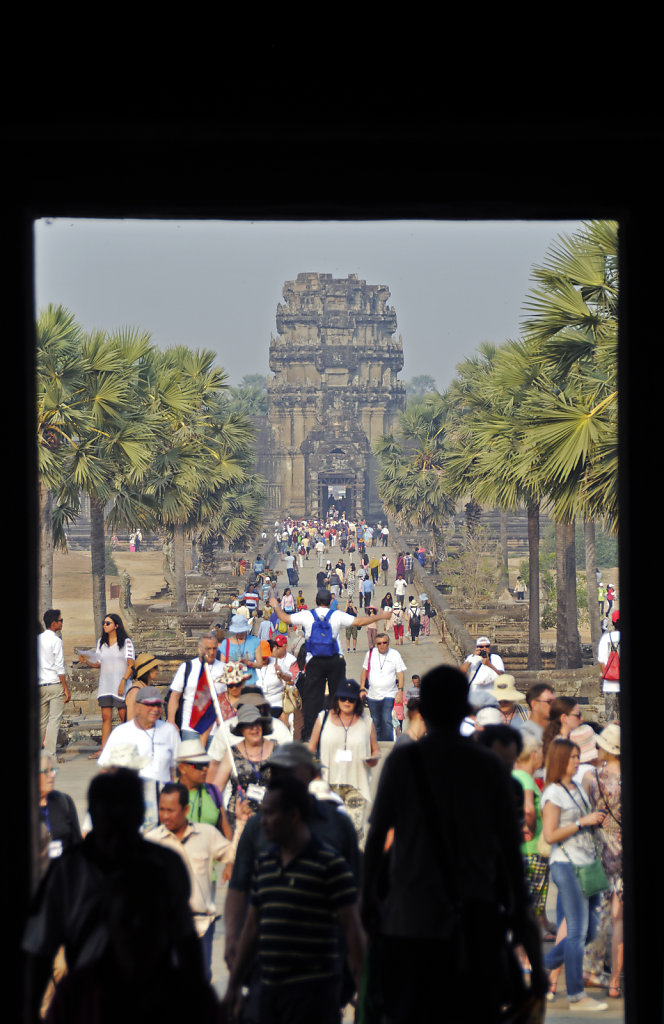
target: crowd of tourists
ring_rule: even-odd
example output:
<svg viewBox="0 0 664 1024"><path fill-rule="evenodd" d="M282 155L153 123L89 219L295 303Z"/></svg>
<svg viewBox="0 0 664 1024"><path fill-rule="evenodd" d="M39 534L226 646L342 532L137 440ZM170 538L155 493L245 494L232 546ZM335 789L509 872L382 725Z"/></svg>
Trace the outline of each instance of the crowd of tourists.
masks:
<svg viewBox="0 0 664 1024"><path fill-rule="evenodd" d="M586 992L596 986L620 997L623 953L619 722L584 722L581 704L539 682L523 694L484 635L458 669L440 666L423 675L408 672L402 649L408 635L411 652L437 616L426 595L415 593L413 566L424 552L398 552L393 566L388 563L389 527L332 516L327 522L277 521L271 562L258 553L242 590L227 606L219 605L210 629L199 637L197 655L178 666L165 698L155 683L161 666L152 653L136 653L119 616L106 616L99 642L86 661L99 670L99 706L120 711L121 724L104 730L85 823L80 827L71 800L54 790L53 751L45 747L41 799L45 874L24 936L33 1018L45 996L49 1021L104 1020L118 1009L118 978L124 1005L148 1006L135 956L138 938L154 978L162 971L197 989L202 1019L218 1020L215 999L204 994L211 979L217 888L225 884L225 960L231 974L222 1012L244 1022L335 1021L352 1000L368 1019L399 1022L417 1019L444 990L449 1021L499 1020L506 1007L536 1009L558 995L563 965L567 1001L577 1012L599 1013L609 1005ZM50 694L65 700L56 637L60 613L47 611L42 660L51 659ZM620 688L613 655L619 648L619 616L614 612L613 630L599 650L605 693ZM135 888L134 868L160 894L168 886L168 917ZM359 679L349 678L345 656L355 650L363 629L367 645ZM316 588L300 587L300 571L313 558ZM63 960L55 989L48 984L57 956ZM74 920L62 896L87 910ZM42 718L45 737L53 732L46 709ZM129 920L126 901L143 910ZM548 896L551 882L557 893L554 913ZM178 993L164 1017L180 1006Z"/></svg>

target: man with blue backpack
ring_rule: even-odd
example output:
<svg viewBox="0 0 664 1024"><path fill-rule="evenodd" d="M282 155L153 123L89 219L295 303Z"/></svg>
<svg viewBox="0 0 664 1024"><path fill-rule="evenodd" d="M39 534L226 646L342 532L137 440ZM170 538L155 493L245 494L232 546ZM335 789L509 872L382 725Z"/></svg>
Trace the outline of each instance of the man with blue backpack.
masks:
<svg viewBox="0 0 664 1024"><path fill-rule="evenodd" d="M319 590L316 599L316 609L286 614L276 600L271 598L270 604L280 620L304 629L307 655L304 678L298 685L302 699L304 724L301 736L302 742L308 742L315 720L325 704L325 687L327 682L330 695L334 693L339 683L346 677L346 665L338 638L340 630L347 627L368 625L391 617L391 609L373 615L357 616L330 608L332 596L330 590Z"/></svg>

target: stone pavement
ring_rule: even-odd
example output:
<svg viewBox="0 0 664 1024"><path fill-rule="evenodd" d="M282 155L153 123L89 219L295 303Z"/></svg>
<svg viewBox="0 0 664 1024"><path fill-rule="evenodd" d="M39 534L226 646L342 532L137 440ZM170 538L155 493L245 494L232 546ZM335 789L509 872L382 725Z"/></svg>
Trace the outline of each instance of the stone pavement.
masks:
<svg viewBox="0 0 664 1024"><path fill-rule="evenodd" d="M406 664L405 684L408 689L411 674L421 674L441 663L456 665L457 660L445 644L441 646L437 620L432 620L430 637L420 637L418 644L413 644L408 636L404 636L404 644L399 649ZM70 794L75 801L82 823L87 809L86 796L89 783L98 770L96 761L91 761L84 755L69 757L65 751L58 766L56 788ZM219 995L223 996L227 983L228 974L223 958L224 941L223 916L217 923L213 949L213 982ZM560 995L551 1003L547 1005L546 1020L552 1024L576 1024L576 1020L587 1019L589 1014L575 1014L569 1009L564 993L564 974L559 983ZM317 556L313 553L300 571L300 582L292 589L295 595L302 588L308 607L313 607L315 600L315 579L318 568ZM357 652L346 655L348 676L359 681L363 659L368 649L366 631L363 627L358 636ZM380 582L376 588L374 603L378 605L387 591L393 593L394 569L397 551L391 547L384 549L377 545L374 550L380 554L386 549L391 567L387 588ZM610 1022L624 1022L624 1005L622 1000L610 1000L609 1010L592 1016ZM283 562L276 553L272 558L273 567L282 569L279 576L281 591L287 578ZM217 894L217 909L222 915L226 892L226 886L219 888ZM340 554L339 547L331 547L326 554L334 566ZM418 588L414 585L408 589L408 595L417 596ZM344 1016L344 1022L353 1020L352 1012L349 1008ZM389 751L391 744L380 744L386 755ZM549 912L551 919L555 919L555 909L553 903ZM380 763L375 771L374 786L379 773ZM551 886L549 899L554 900L554 890ZM347 554L343 559L349 566L351 559ZM343 596L339 607L346 607ZM589 989L589 994L602 996ZM354 557L355 564L359 565L359 558ZM394 643L393 634L390 634L392 647Z"/></svg>

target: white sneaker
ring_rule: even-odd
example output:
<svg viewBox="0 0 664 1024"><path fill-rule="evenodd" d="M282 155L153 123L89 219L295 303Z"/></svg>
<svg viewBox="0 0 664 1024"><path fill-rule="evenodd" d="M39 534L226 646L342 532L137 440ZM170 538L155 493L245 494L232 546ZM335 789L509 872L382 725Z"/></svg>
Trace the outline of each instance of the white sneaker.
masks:
<svg viewBox="0 0 664 1024"><path fill-rule="evenodd" d="M570 1009L583 1012L598 1012L606 1010L609 1008L608 1003L598 1001L590 997L584 997L583 999L570 1003Z"/></svg>

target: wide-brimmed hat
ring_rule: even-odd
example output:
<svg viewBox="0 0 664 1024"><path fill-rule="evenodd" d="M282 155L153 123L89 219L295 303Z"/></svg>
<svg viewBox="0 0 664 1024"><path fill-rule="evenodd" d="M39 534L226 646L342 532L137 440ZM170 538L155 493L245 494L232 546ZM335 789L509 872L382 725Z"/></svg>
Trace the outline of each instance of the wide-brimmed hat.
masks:
<svg viewBox="0 0 664 1024"><path fill-rule="evenodd" d="M507 674L501 674L496 679L490 692L499 701L520 702L523 698L523 694L516 689L515 680L514 676Z"/></svg>
<svg viewBox="0 0 664 1024"><path fill-rule="evenodd" d="M249 629L248 619L243 615L237 614L232 616L231 621L227 629L227 633L235 634L248 633Z"/></svg>
<svg viewBox="0 0 664 1024"><path fill-rule="evenodd" d="M597 735L590 724L584 723L574 729L570 732L569 739L579 747L580 756L579 757L580 763L587 763L593 761L598 757L597 741Z"/></svg>
<svg viewBox="0 0 664 1024"><path fill-rule="evenodd" d="M209 763L211 759L200 739L193 739L181 741L178 747L176 757L176 763L182 762L201 763L199 764Z"/></svg>
<svg viewBox="0 0 664 1024"><path fill-rule="evenodd" d="M133 673L136 679L139 679L146 675L154 668L159 667L159 662L155 656L149 653L138 654L134 662L133 669Z"/></svg>
<svg viewBox="0 0 664 1024"><path fill-rule="evenodd" d="M159 703L164 704L164 699L159 689L153 686L146 686L139 689L136 699L136 703L151 704Z"/></svg>
<svg viewBox="0 0 664 1024"><path fill-rule="evenodd" d="M597 745L607 752L615 756L619 756L621 751L621 732L620 725L614 722L607 725L596 738Z"/></svg>
<svg viewBox="0 0 664 1024"><path fill-rule="evenodd" d="M260 723L263 728L264 735L272 732L272 717L261 715L260 711L257 707L250 704L242 704L238 709L236 724L231 728L231 732L238 737L243 735L242 728Z"/></svg>

